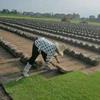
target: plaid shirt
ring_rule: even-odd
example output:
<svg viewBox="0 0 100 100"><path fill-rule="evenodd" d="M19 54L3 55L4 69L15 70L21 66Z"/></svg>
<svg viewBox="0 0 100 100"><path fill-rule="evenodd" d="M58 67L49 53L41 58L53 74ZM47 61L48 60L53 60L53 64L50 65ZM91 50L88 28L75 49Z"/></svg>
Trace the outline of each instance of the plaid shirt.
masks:
<svg viewBox="0 0 100 100"><path fill-rule="evenodd" d="M38 49L39 52L43 51L43 52L47 54L46 62L49 62L54 55L56 51L56 45L50 41L44 38L37 38L39 39L35 40L35 44Z"/></svg>

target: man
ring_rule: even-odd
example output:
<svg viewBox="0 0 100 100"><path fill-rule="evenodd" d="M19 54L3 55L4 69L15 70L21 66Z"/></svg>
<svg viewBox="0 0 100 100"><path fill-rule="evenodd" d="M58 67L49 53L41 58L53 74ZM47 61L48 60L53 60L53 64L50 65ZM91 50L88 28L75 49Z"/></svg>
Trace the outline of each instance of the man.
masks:
<svg viewBox="0 0 100 100"><path fill-rule="evenodd" d="M36 38L34 41L32 51L32 55L30 59L28 61L24 69L23 74L26 78L27 77L30 75L28 73L31 67L35 62L36 59L39 54L41 54L45 62L43 66L43 67L48 68L48 64L50 61L52 57L56 57L55 58L59 64L59 61L57 57L57 55L55 55L56 53L62 56L63 56L63 52L60 51L59 44L57 42L55 43L52 42L43 37L40 38Z"/></svg>

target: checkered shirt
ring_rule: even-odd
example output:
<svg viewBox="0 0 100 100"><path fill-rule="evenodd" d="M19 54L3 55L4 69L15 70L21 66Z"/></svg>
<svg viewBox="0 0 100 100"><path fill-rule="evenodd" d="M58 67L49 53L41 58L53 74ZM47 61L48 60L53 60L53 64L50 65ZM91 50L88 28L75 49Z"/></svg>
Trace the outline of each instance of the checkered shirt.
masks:
<svg viewBox="0 0 100 100"><path fill-rule="evenodd" d="M37 47L39 52L43 51L43 52L47 54L46 62L49 62L54 55L56 51L56 47L55 44L48 40L44 38L38 38L35 42L36 47Z"/></svg>

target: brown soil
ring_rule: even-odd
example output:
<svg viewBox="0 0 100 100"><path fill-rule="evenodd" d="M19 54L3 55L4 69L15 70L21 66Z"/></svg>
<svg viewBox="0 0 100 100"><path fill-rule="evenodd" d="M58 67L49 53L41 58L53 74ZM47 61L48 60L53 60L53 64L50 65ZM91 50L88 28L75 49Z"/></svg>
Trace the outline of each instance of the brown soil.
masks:
<svg viewBox="0 0 100 100"><path fill-rule="evenodd" d="M22 50L23 53L28 54L29 56L31 56L31 52L32 52L32 41L11 33L11 32L6 32L6 31L4 31L1 33L1 36L3 36L5 40L6 40L12 43L12 44L14 44L19 50ZM64 61L65 64L64 65L68 65L69 66L75 65L77 61L77 66L83 65L80 63L78 61L70 60L70 58L68 57L65 58L66 59L66 61ZM9 34L9 35L8 34ZM7 35L8 35L8 36ZM6 37L7 36L7 37ZM83 66L84 66L84 65Z"/></svg>
<svg viewBox="0 0 100 100"><path fill-rule="evenodd" d="M7 77L5 78L8 79L9 79L9 75L16 73L19 73L20 72L23 65L18 61L6 62L4 61L8 60L13 59L15 58L3 48L0 46L0 81L3 82L3 78ZM5 79L5 81L6 81L6 80Z"/></svg>
<svg viewBox="0 0 100 100"><path fill-rule="evenodd" d="M5 59L9 58L13 58L13 56L8 53L7 52L7 51L0 46L0 62Z"/></svg>
<svg viewBox="0 0 100 100"><path fill-rule="evenodd" d="M54 70L52 71L46 72L45 71L41 72L41 71L37 74L41 74L45 76L46 78L51 77L58 75L59 75L56 69L58 67L60 67L64 70L63 71L71 72L69 71L76 71L80 70L85 73L92 73L96 71L100 71L100 64L97 66L92 67L85 64L73 58L68 56L64 56L63 58L61 57L59 57L60 63L58 64L55 60L55 59L52 60L54 64L56 67L55 67L51 64L50 63L49 67ZM31 56L32 48L32 46L33 42L31 40L27 39L24 38L6 31L0 30L0 35L3 36L4 39L17 47L17 49L22 51L23 53L28 55ZM0 64L0 82L5 81L9 79L9 74L11 78L14 78L11 75L18 73L20 73L20 72L23 68L24 67L23 64L18 61L13 61L15 62L11 62ZM90 57L95 57L99 54L97 54L88 50L83 49L69 45L70 44L66 44L66 47L74 50L75 51L83 53ZM0 46L0 62L7 60L5 59L10 59L15 58L4 49ZM8 98L11 98L6 94L4 89L0 86L0 100L12 100ZM43 63L43 60L41 56L38 57L38 61L40 60L41 63L41 59ZM42 64L38 65L38 66L42 66L40 65ZM33 72L36 73L36 71ZM59 43L61 43L60 41Z"/></svg>
<svg viewBox="0 0 100 100"><path fill-rule="evenodd" d="M9 63L1 64L0 67L0 77L2 75L6 75L14 73L19 72L21 67L21 63L17 62L11 62L13 63Z"/></svg>
<svg viewBox="0 0 100 100"><path fill-rule="evenodd" d="M2 29L2 32L0 32L0 35L4 37L3 38L7 41L8 41L17 47L17 49L22 51L24 54L29 54L27 55L31 56L32 48L33 41L30 40L19 36L10 32L4 31ZM62 58L64 59L60 58L61 59L61 63L59 64L57 64L54 60L54 64L55 63L59 66L63 66L61 67L65 70L69 70L67 71L72 70L78 70L83 69L88 67L88 66L77 60L68 56L69 57L65 56L67 57ZM96 57L98 54L95 53L87 50L72 46L68 44L67 43L66 47L74 50L75 51L80 52L86 54L91 57Z"/></svg>
<svg viewBox="0 0 100 100"><path fill-rule="evenodd" d="M82 53L85 54L87 56L92 58L95 58L96 56L98 56L98 53L96 53L89 50L83 49L83 48L75 47L76 46L70 45L70 44L66 43L66 48L68 48L80 53ZM9 33L9 36L13 36L13 37L16 37L16 35L15 34L12 35L12 34L10 34L11 32L7 32L2 30L2 32L0 34L1 34L1 36L3 36L5 39L9 39L9 37L6 37L8 33ZM19 38L20 41L20 38L23 40L24 43L24 39L26 41L26 39L21 37ZM14 38L10 39L11 40L11 44L13 40L12 40ZM29 33L27 32L28 34L32 35L32 33ZM59 43L62 43L62 42L58 41ZM30 40L31 43L32 44L32 41ZM53 40L49 38L50 40ZM80 40L77 40L77 41L80 41ZM17 43L14 44L17 45ZM19 37L18 35L17 37ZM25 45L23 47L25 47ZM6 37L6 38L5 37ZM11 38L11 37L10 38ZM18 39L17 39L18 40ZM15 41L16 41L16 40ZM54 41L54 40L53 41ZM22 42L21 42L22 43ZM26 42L25 42L26 43ZM29 44L30 44L30 43ZM91 43L90 43L91 44ZM95 44L96 45L96 44ZM20 46L20 45L19 45ZM32 46L32 45L31 45Z"/></svg>
<svg viewBox="0 0 100 100"><path fill-rule="evenodd" d="M79 40L74 38L74 40L86 43L88 44L92 44L98 47L100 47L100 45L95 43L91 43L92 42L84 41L84 40ZM45 31L45 32L43 31L42 32L46 33L46 34L52 34ZM23 26L24 28L31 29L33 28L25 27L25 26ZM39 31L41 32L41 30L38 30ZM21 25L18 25L18 26L21 26ZM68 37L69 39L70 37ZM17 25L17 24L16 24ZM36 30L37 30L37 29ZM59 35L60 36L60 35Z"/></svg>
<svg viewBox="0 0 100 100"><path fill-rule="evenodd" d="M32 41L30 40L28 40L24 38L17 35L10 33L12 32L7 32L2 30L2 32L1 34L0 32L1 36L5 37L3 38L10 42L19 47L18 49L22 50L23 51L24 50L28 55L32 48ZM91 51L79 48L68 44L66 44L66 48L72 49L73 50L77 52L79 52L85 54L90 57L94 57L95 58L98 54L99 53L95 53ZM9 35L9 36L6 35L10 34ZM59 43L61 43L60 41ZM26 44L27 44L27 45L24 45ZM27 46L28 45L28 49ZM29 32L29 34L30 34L30 33ZM12 39L12 37L13 37L13 38Z"/></svg>
<svg viewBox="0 0 100 100"><path fill-rule="evenodd" d="M19 50L20 50L26 54L31 55L31 54L32 50L31 52L32 48L32 44L33 44L31 40L28 40L24 38L14 34L10 33L11 32L2 31L2 33L0 33L0 34L4 39L5 40L16 46L18 49ZM8 36L8 34L9 34L9 35Z"/></svg>

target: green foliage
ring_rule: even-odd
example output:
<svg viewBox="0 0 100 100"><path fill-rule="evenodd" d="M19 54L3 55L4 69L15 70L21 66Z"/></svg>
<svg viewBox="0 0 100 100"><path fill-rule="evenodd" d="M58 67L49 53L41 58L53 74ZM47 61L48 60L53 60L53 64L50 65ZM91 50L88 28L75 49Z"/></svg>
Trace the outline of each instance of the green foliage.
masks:
<svg viewBox="0 0 100 100"><path fill-rule="evenodd" d="M2 18L6 18L17 19L25 19L32 20L30 19L35 20L40 20L44 21L57 22L61 20L58 18L53 18L41 17L39 18L38 16L38 18L30 16L23 15L17 14L4 14L0 13L0 17Z"/></svg>
<svg viewBox="0 0 100 100"><path fill-rule="evenodd" d="M29 78L24 79L17 82L12 82L6 85L5 86L7 90L11 95L14 99L15 100L100 100L100 72L98 72L92 75L86 75L82 73L78 72L72 72L74 73L70 73L53 77L54 78L47 79L41 75L36 75Z"/></svg>

